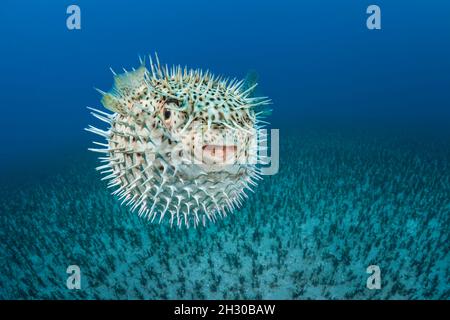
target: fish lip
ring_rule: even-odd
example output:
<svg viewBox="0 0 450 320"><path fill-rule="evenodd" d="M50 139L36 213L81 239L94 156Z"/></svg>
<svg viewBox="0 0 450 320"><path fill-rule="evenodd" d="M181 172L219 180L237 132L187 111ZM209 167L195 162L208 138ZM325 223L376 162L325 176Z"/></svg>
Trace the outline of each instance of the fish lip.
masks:
<svg viewBox="0 0 450 320"><path fill-rule="evenodd" d="M237 145L232 144L228 145L224 144L206 144L202 146L202 154L203 160L207 160L207 162L212 161L219 161L219 163L225 164L236 157L237 153Z"/></svg>
<svg viewBox="0 0 450 320"><path fill-rule="evenodd" d="M209 147L212 148L223 148L227 149L229 148L233 148L233 151L236 152L237 150L237 146L235 145L228 145L212 144L205 144L202 146L202 150L204 150Z"/></svg>

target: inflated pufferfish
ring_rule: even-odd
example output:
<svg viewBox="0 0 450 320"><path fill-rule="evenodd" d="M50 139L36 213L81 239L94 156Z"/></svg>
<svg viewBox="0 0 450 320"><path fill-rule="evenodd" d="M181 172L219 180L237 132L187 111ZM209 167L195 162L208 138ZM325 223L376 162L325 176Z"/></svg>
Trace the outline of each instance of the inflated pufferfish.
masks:
<svg viewBox="0 0 450 320"><path fill-rule="evenodd" d="M138 69L118 75L114 73L114 86L108 93L101 91L103 107L115 112L111 114L91 108L93 116L111 125L106 131L90 126L86 130L105 137L106 143L93 142L102 147L88 150L107 154L99 158L103 164L96 169L107 175L101 180L110 180L107 188L117 188L112 193L124 204L131 207L132 211L138 209L139 215L153 221L158 215L160 223L167 216L171 224L176 223L180 228L183 223L188 227L215 220L240 207L247 196L245 191L251 189L261 177L260 170L261 156L257 145L267 137L258 135L256 131L266 123L260 119L268 111L260 108L271 102L265 97L252 97L256 84L251 81L224 80L209 73L185 68L161 66L156 55L156 64L150 59L150 71L142 61Z"/></svg>

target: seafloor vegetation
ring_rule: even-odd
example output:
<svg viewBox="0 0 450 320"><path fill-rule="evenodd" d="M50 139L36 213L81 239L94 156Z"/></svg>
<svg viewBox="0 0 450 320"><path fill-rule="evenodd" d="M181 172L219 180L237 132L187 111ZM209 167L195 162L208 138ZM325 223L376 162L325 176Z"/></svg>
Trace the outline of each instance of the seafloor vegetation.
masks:
<svg viewBox="0 0 450 320"><path fill-rule="evenodd" d="M89 154L66 164L67 170L55 170L44 179L27 181L14 187L6 180L2 181L0 201L0 299L86 298L91 299L174 299L270 298L277 299L332 298L450 299L450 139L411 138L409 134L401 135L307 131L292 133L281 131L280 174L265 178L242 210L207 228L183 230L172 229L167 225L149 224L119 205L109 194L94 167L98 164ZM72 264L80 265L82 275L82 290L66 289L66 267ZM366 289L366 267L372 264L381 266L381 290Z"/></svg>

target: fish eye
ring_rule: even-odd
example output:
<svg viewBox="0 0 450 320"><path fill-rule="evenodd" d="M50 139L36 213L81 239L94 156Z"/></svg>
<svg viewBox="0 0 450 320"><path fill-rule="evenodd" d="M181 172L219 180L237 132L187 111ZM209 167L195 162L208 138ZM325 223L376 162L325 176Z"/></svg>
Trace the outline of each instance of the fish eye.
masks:
<svg viewBox="0 0 450 320"><path fill-rule="evenodd" d="M171 111L168 109L164 109L164 114L163 112L164 116L164 119L167 120L169 119L171 115Z"/></svg>
<svg viewBox="0 0 450 320"><path fill-rule="evenodd" d="M169 120L172 114L169 108L164 108L163 110L163 114L164 120ZM179 106L179 102L180 103L178 100L171 98L169 98L165 103L165 105L171 105Z"/></svg>

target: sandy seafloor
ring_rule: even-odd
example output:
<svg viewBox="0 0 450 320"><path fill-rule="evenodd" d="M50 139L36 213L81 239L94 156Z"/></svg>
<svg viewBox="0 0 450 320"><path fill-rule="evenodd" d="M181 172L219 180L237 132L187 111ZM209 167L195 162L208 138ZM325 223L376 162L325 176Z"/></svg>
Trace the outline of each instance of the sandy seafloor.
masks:
<svg viewBox="0 0 450 320"><path fill-rule="evenodd" d="M0 299L13 299L272 299L450 299L450 293L450 135L428 136L409 132L392 134L386 131L300 129L280 131L281 150L280 169L278 175L266 177L241 210L206 228L178 230L167 225L149 224L119 205L109 193L95 169L97 160L83 148L73 150L73 155L61 157L60 165L49 168L38 178L30 177L12 185L11 178L2 179L0 198ZM66 267L72 263L81 267L81 290L66 289ZM379 265L381 272L381 290L366 289L366 267L373 264Z"/></svg>

